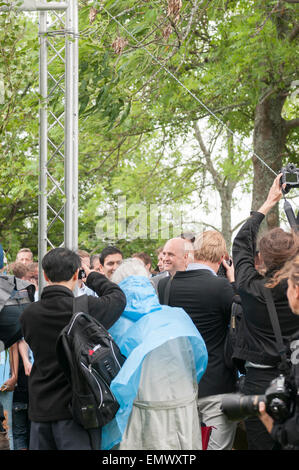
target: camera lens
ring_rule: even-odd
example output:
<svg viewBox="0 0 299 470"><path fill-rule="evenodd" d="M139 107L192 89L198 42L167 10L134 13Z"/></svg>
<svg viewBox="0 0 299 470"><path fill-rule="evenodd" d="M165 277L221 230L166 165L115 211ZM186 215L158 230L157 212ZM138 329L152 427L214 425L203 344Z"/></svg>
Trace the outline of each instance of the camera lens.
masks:
<svg viewBox="0 0 299 470"><path fill-rule="evenodd" d="M281 399L277 397L272 399L271 403L268 405L266 410L271 417L276 421L278 422L282 421L283 422L289 415L289 408L288 404Z"/></svg>
<svg viewBox="0 0 299 470"><path fill-rule="evenodd" d="M259 413L259 404L261 401L265 401L265 397L262 395L252 395L228 394L223 398L222 402L221 409L228 419L232 421L238 421L251 416L257 416Z"/></svg>

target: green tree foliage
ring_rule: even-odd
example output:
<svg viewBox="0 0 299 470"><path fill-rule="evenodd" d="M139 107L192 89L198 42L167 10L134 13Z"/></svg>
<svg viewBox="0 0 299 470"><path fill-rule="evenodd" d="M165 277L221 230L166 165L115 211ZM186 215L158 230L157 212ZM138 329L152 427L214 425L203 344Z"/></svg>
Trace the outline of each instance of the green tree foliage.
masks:
<svg viewBox="0 0 299 470"><path fill-rule="evenodd" d="M79 113L79 246L97 252L111 239L97 236L96 227L104 224L108 211L117 213L119 198L126 197L127 208L137 204L148 208L157 205L165 215L170 204L186 205L194 203L194 193L202 206L209 200L209 191L216 188L222 200L222 227L220 222L216 225L231 236L229 216L236 186L253 181L253 209L264 199L274 175L254 157L252 166L250 147L276 172L284 161L295 161L298 148L298 105L296 99L298 61L296 49L298 34L298 6L295 1L229 0L158 0L151 2L144 0L93 1L81 0L79 14ZM0 219L2 239L10 240L9 249L16 250L21 245L28 245L36 251L37 228L38 116L37 72L38 60L37 25L26 17L0 13L1 74L5 83L5 100L0 106L2 204ZM116 238L126 255L145 248L151 252L165 240L161 229L156 238ZM132 223L135 215L125 214L126 226ZM163 223L176 225L174 219L166 215ZM252 167L254 171L252 180L247 175ZM252 139L253 144L245 147L243 143ZM233 139L227 129L234 133Z"/></svg>
<svg viewBox="0 0 299 470"><path fill-rule="evenodd" d="M97 96L90 94L84 111L101 117L104 131L110 140L120 135L139 135L159 130L167 136L170 145L178 142L178 137L184 138L201 118L208 117L211 125L215 127L221 122L242 138L253 137L253 151L276 172L286 160L293 156L298 121L295 117L295 105L285 120L285 102L292 89L297 74L296 42L298 35L298 7L294 2L276 1L206 1L182 2L178 0L170 0L166 2L122 2L88 3L89 8L93 4L90 34L93 39L93 71L98 70L102 86ZM254 176L253 208L257 209L265 197L274 175L253 156ZM245 158L234 161L234 172L231 158L225 159L217 168L219 176L239 179L249 152L240 145L239 149ZM189 182L177 177L177 184L190 190ZM202 164L197 167L198 180L202 172ZM164 169L161 165L159 174L163 179ZM89 67L85 68L84 77L89 75ZM190 164L194 170L194 159L190 157Z"/></svg>
<svg viewBox="0 0 299 470"><path fill-rule="evenodd" d="M37 219L38 171L38 58L37 27L26 17L22 17L12 12L1 12L0 17L0 77L2 85L2 97L0 105L0 181L0 225L1 241L9 259L13 260L18 249L22 246L29 246L36 249L37 245Z"/></svg>

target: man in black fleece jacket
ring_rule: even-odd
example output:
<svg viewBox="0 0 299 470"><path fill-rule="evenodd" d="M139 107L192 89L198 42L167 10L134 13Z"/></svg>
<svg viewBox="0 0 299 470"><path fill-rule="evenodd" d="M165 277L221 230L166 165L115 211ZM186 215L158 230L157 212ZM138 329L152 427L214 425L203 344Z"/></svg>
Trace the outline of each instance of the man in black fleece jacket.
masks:
<svg viewBox="0 0 299 470"><path fill-rule="evenodd" d="M91 440L100 448L101 429L88 431L73 421L69 408L69 404L71 400L71 388L56 358L56 343L59 333L70 321L73 311L74 296L73 292L78 280L78 274L81 263L79 256L74 252L65 248L56 248L47 253L42 261L45 278L48 284L43 290L40 301L34 303L24 310L20 318L24 336L33 353L34 361L29 380L29 416L31 423L30 450L86 450L91 449ZM103 275L97 272L87 271L86 285L97 293L98 297L88 296L88 313L101 322L106 329L110 328L120 316L126 305L126 299L122 290Z"/></svg>

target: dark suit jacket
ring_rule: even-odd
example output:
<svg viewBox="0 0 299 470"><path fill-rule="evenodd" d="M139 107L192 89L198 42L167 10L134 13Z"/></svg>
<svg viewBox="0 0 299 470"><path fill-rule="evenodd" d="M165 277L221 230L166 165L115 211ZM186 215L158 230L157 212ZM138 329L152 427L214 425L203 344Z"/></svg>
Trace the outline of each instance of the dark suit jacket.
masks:
<svg viewBox="0 0 299 470"><path fill-rule="evenodd" d="M171 282L168 305L178 307L182 307L189 315L205 341L208 353L208 364L207 369L199 384L199 397L228 393L235 391L235 386L236 378L234 373L225 366L223 348L226 334L230 319L232 301L234 293L233 288L226 278L221 277L214 275L207 269L199 269L182 272L177 272ZM158 291L160 303L164 304L164 293L169 278L163 278L158 285Z"/></svg>

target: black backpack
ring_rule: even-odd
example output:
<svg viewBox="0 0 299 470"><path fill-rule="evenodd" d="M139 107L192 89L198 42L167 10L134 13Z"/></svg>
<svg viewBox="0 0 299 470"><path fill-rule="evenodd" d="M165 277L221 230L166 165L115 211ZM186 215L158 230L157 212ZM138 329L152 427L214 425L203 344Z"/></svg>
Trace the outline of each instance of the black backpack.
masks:
<svg viewBox="0 0 299 470"><path fill-rule="evenodd" d="M88 314L88 296L84 295L74 299L73 315L68 325L61 332L56 343L56 352L59 363L71 385L72 391L72 400L70 406L73 419L87 430L101 427L113 419L119 408L119 404L110 389L110 383L118 373L125 359L112 337L104 327L94 318Z"/></svg>
<svg viewBox="0 0 299 470"><path fill-rule="evenodd" d="M21 325L19 320L20 316L24 310L30 303L34 301L34 297L35 287L27 281L22 280L12 275L7 275L1 274L0 277L0 352L5 349L9 348L23 337Z"/></svg>

